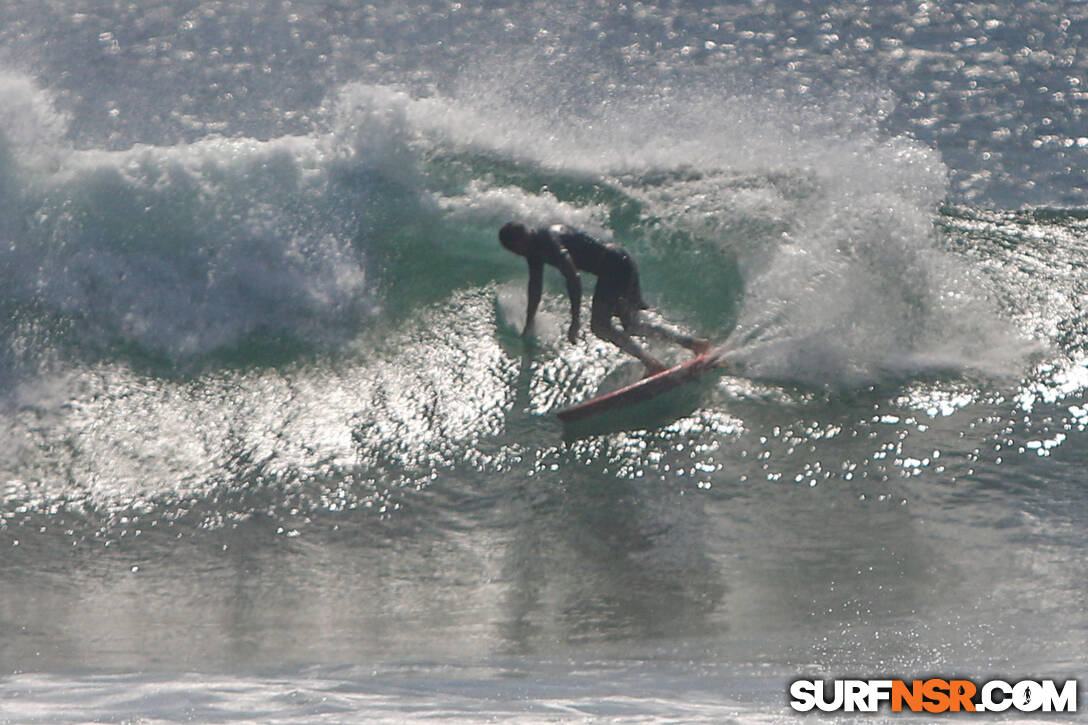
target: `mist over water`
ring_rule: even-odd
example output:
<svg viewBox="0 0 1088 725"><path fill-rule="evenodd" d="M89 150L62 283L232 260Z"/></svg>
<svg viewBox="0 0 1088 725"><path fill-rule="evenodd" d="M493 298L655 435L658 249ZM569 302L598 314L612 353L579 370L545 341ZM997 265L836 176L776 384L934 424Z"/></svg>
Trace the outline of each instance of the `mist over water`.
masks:
<svg viewBox="0 0 1088 725"><path fill-rule="evenodd" d="M15 722L109 719L588 719L786 721L786 683L801 676L1080 677L1088 638L1084 609L1086 368L1084 171L1082 9L1058 3L872 7L856 3L723 6L571 3L398 5L50 2L0 10L0 631L0 690ZM589 335L567 344L568 307L558 275L549 272L536 340L522 341L526 267L497 244L496 231L507 220L570 224L631 250L654 313L721 346L728 368L657 402L581 428L563 428L552 413L642 373L623 353Z"/></svg>

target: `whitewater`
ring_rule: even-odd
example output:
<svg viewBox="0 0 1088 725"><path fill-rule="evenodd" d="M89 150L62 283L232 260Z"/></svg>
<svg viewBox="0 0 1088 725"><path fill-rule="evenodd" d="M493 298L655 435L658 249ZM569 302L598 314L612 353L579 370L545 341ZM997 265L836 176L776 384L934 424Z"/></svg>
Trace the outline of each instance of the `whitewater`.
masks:
<svg viewBox="0 0 1088 725"><path fill-rule="evenodd" d="M117 2L9 3L0 18L0 722L365 722L462 721L793 722L786 692L797 678L1083 678L1088 650L1088 319L1088 180L1086 10L1080 3L557 3ZM570 345L563 278L549 269L535 340L523 340L526 264L498 246L497 229L512 218L534 226L565 223L631 250L656 315L715 342L727 366L649 407L617 412L588 426L561 426L554 412L640 375L637 364L587 332ZM865 722L929 720L885 711ZM684 351L654 347L675 363Z"/></svg>

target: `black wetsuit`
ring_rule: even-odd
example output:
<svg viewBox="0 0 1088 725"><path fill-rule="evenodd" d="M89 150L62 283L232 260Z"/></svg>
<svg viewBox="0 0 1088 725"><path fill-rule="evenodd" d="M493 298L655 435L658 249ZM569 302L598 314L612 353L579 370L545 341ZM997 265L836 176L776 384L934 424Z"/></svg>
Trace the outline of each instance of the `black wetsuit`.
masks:
<svg viewBox="0 0 1088 725"><path fill-rule="evenodd" d="M642 296L636 263L627 251L615 244L601 242L586 234L563 225L556 225L532 233L532 246L527 256L530 274L530 298L539 298L537 291L542 288L543 264L550 264L558 268L567 279L572 305L577 306L581 296L580 282L575 274L572 279L571 268L596 275L598 279L594 293L591 311L591 322L597 324L606 323L614 315L619 317L625 326L630 325L634 312L649 309Z"/></svg>
<svg viewBox="0 0 1088 725"><path fill-rule="evenodd" d="M574 343L578 332L582 291L579 270L598 276L591 309L591 330L597 337L610 342L642 361L650 371L663 370L665 366L645 351L631 339L630 334L650 335L679 344L695 351L706 351L708 343L657 324L640 319L639 313L648 308L641 291L637 266L628 252L617 245L601 242L586 234L562 225L556 225L549 228L530 232L528 248L525 253L529 267L528 308L526 318L526 333L531 329L542 294L544 265L549 264L558 268L565 277L571 304L571 324L567 337ZM615 328L611 321L613 316L619 317L624 330Z"/></svg>

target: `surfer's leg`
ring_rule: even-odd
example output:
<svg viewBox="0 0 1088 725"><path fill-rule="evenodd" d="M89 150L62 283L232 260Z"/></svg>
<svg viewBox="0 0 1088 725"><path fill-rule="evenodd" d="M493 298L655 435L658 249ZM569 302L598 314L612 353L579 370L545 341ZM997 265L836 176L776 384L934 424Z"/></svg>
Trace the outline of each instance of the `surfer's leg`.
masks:
<svg viewBox="0 0 1088 725"><path fill-rule="evenodd" d="M647 337L653 337L660 340L677 344L690 350L696 355L702 355L710 349L710 344L707 339L690 336L660 322L647 320L645 314L638 310L625 309L620 315L625 330L631 334Z"/></svg>
<svg viewBox="0 0 1088 725"><path fill-rule="evenodd" d="M635 357L642 362L650 373L656 373L668 369L665 365L651 356L636 343L631 338L627 333L615 327L611 320L616 305L617 299L606 280L603 278L598 281L591 308L591 330L594 335L615 345L625 352Z"/></svg>
<svg viewBox="0 0 1088 725"><path fill-rule="evenodd" d="M626 287L617 301L617 313L620 318L624 328L628 333L646 337L650 337L680 345L690 350L697 356L705 353L711 348L708 340L687 335L659 320L648 320L643 311L648 309L648 305L643 299L637 267L633 259L625 258L628 271Z"/></svg>

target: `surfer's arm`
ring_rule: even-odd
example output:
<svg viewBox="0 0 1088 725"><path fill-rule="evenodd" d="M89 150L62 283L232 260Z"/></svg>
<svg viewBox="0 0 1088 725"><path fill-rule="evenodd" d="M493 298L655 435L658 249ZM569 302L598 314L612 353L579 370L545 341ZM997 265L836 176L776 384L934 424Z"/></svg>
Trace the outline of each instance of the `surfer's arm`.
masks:
<svg viewBox="0 0 1088 725"><path fill-rule="evenodd" d="M529 268L528 300L525 324L522 334L525 338L532 334L536 313L541 299L543 286L543 260L530 258L528 263Z"/></svg>

